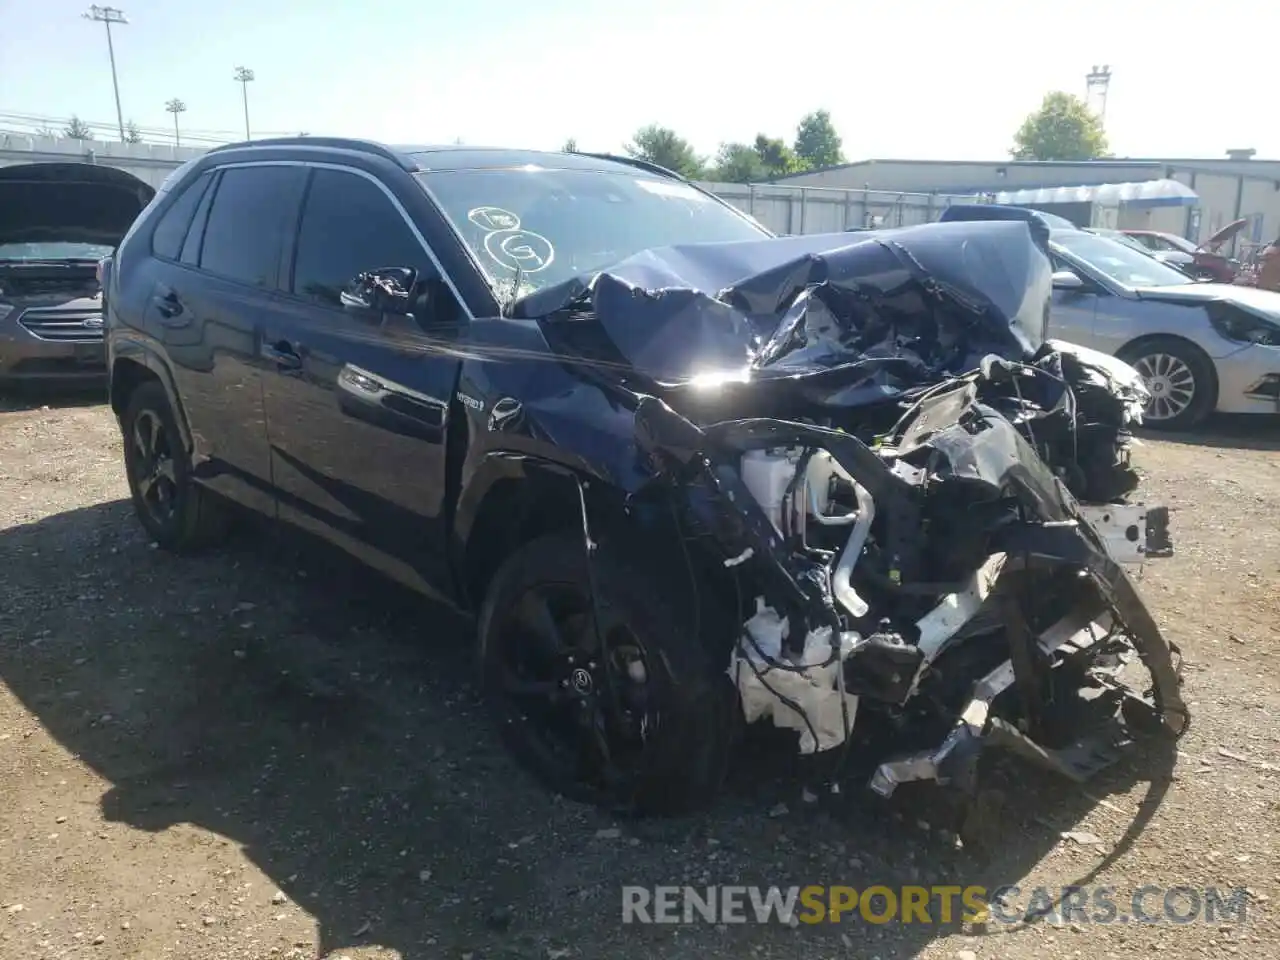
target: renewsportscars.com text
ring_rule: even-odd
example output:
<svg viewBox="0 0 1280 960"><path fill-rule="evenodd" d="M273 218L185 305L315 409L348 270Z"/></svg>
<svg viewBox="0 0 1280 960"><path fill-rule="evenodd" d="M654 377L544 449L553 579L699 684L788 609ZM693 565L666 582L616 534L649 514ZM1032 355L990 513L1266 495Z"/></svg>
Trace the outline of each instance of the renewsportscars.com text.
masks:
<svg viewBox="0 0 1280 960"><path fill-rule="evenodd" d="M1018 923L1029 918L1076 924L1159 923L1187 924L1196 922L1243 925L1246 918L1247 890L1236 888L1143 885L1127 892L1108 886L1041 887L954 885L888 887L882 884L865 887L808 885L787 888L725 885L698 888L684 886L622 887L622 923L669 924L782 923L787 925L851 922L882 924Z"/></svg>

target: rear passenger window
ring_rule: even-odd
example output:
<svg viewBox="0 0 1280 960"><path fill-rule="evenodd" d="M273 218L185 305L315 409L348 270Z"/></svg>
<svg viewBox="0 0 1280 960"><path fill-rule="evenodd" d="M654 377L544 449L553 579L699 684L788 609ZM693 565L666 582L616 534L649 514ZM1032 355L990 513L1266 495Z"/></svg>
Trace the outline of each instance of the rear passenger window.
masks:
<svg viewBox="0 0 1280 960"><path fill-rule="evenodd" d="M178 259L194 212L203 198L212 179L212 172L202 175L181 192L161 216L152 234L152 252L156 256L172 260Z"/></svg>
<svg viewBox="0 0 1280 960"><path fill-rule="evenodd" d="M338 307L340 291L359 273L382 267L414 267L424 276L435 277L437 272L422 245L391 200L377 185L356 174L326 169L316 169L308 192L299 231L291 289L294 294Z"/></svg>
<svg viewBox="0 0 1280 960"><path fill-rule="evenodd" d="M192 219L190 227L187 232L180 258L182 263L193 266L198 266L203 236L212 202L217 190L216 186L210 186L204 193Z"/></svg>
<svg viewBox="0 0 1280 960"><path fill-rule="evenodd" d="M274 287L286 225L291 227L298 189L304 175L301 168L292 166L227 167L222 173L205 226L199 261L201 269L255 286Z"/></svg>

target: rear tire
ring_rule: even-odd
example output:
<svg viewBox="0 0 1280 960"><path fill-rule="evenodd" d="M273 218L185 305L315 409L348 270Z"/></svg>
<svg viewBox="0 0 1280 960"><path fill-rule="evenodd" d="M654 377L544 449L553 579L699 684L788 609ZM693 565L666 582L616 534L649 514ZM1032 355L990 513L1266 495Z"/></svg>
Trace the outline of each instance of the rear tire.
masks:
<svg viewBox="0 0 1280 960"><path fill-rule="evenodd" d="M191 552L218 542L225 536L226 515L210 493L192 479L190 461L165 390L159 382L151 381L138 386L131 395L121 420L126 472L135 510L145 530L162 548L179 553Z"/></svg>
<svg viewBox="0 0 1280 960"><path fill-rule="evenodd" d="M644 571L607 543L600 544L589 567L581 534L549 535L524 545L507 559L490 584L480 615L478 645L482 685L505 742L517 760L548 787L568 797L626 813L678 815L708 804L722 784L728 765L733 728L734 696L722 665L716 665L687 617L676 612L659 576ZM586 638L576 645L543 642L551 635ZM593 650L596 617L605 642ZM573 651L563 658L541 654L554 648ZM536 627L539 618L560 624L555 630ZM560 751L555 744L562 735L568 746Z"/></svg>
<svg viewBox="0 0 1280 960"><path fill-rule="evenodd" d="M1211 359L1192 343L1177 337L1160 336L1146 339L1121 351L1120 357L1138 370L1152 395L1143 418L1143 425L1156 430L1186 430L1199 424L1214 411L1217 401L1216 373Z"/></svg>

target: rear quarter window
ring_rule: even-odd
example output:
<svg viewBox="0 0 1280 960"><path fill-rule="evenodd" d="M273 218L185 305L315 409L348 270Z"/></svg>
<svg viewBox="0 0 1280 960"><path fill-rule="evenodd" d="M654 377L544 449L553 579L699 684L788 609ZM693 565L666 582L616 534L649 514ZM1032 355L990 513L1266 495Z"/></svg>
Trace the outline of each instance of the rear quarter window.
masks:
<svg viewBox="0 0 1280 960"><path fill-rule="evenodd" d="M212 180L212 172L202 175L180 192L174 200L160 215L152 236L152 252L155 256L170 260L178 259L194 213Z"/></svg>

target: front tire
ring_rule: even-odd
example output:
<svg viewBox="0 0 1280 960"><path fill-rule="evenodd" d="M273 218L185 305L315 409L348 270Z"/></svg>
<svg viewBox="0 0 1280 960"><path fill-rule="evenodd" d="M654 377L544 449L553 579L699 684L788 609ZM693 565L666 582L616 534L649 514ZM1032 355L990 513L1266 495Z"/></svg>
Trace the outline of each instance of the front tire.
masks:
<svg viewBox="0 0 1280 960"><path fill-rule="evenodd" d="M1119 356L1138 370L1152 395L1143 416L1143 424L1153 429L1168 430L1186 430L1199 424L1212 413L1216 406L1217 383L1213 363L1201 350L1187 341L1174 337L1152 337L1124 350Z"/></svg>
<svg viewBox="0 0 1280 960"><path fill-rule="evenodd" d="M607 543L600 544L589 567L581 534L558 534L527 543L510 556L493 579L480 614L478 643L482 685L504 741L517 760L548 787L568 797L630 814L681 814L710 803L723 781L730 753L733 701L731 685L688 620L673 608L671 591Z"/></svg>
<svg viewBox="0 0 1280 960"><path fill-rule="evenodd" d="M126 472L135 510L144 528L154 541L167 550L180 553L193 551L219 541L225 533L225 517L209 492L195 483L191 475L191 464L165 390L161 384L153 381L142 384L135 389L121 418Z"/></svg>

